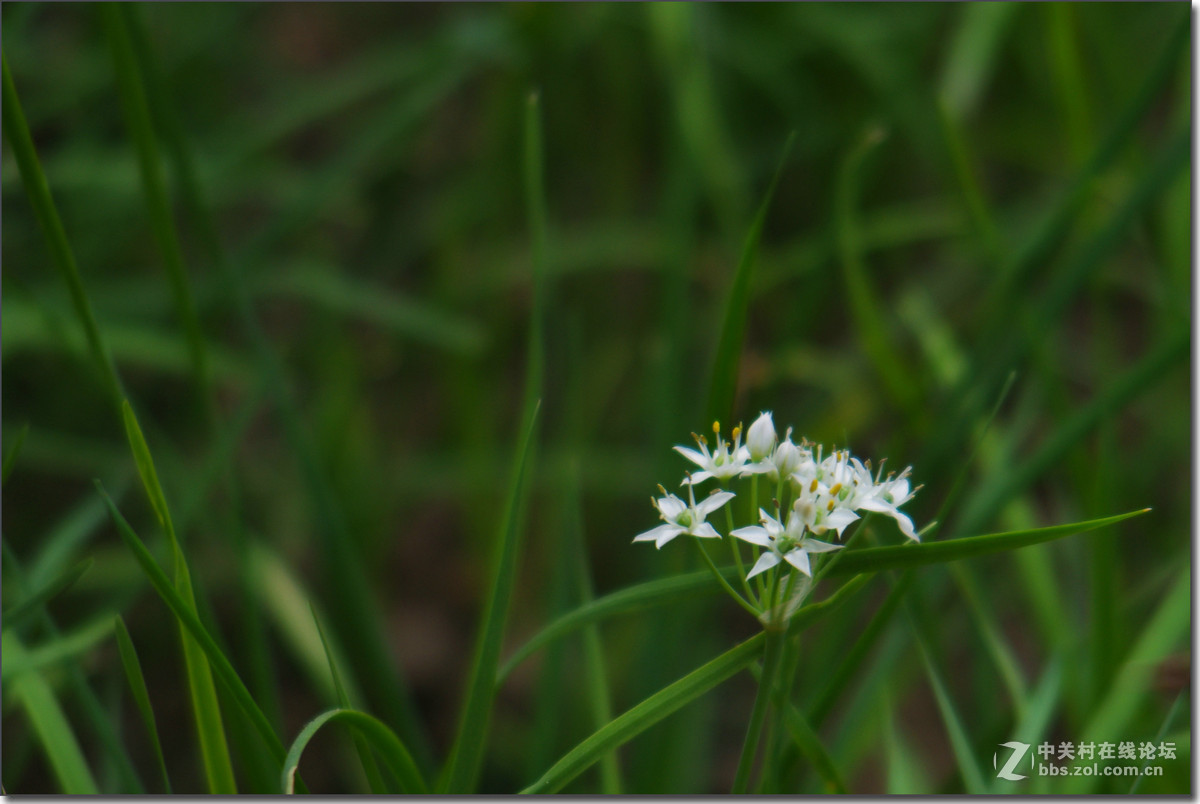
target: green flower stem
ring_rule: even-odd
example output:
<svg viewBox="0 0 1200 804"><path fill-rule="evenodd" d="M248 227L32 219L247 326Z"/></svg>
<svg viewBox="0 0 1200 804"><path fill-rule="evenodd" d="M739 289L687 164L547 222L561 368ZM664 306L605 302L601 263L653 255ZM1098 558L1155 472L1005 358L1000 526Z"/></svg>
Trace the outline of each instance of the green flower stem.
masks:
<svg viewBox="0 0 1200 804"><path fill-rule="evenodd" d="M752 476L750 503L750 521L753 523L758 521L757 517L758 507L758 474Z"/></svg>
<svg viewBox="0 0 1200 804"><path fill-rule="evenodd" d="M694 539L707 565L726 591L745 609L753 616L757 619L761 612L750 603L745 600L728 582L714 564L709 556L705 547L700 539Z"/></svg>
<svg viewBox="0 0 1200 804"><path fill-rule="evenodd" d="M799 572L794 570L790 572L787 586L780 605L785 611L789 605L790 600L794 590ZM787 616L781 616L780 619L782 627L786 627Z"/></svg>
<svg viewBox="0 0 1200 804"><path fill-rule="evenodd" d="M776 565L765 573L768 577L767 583L769 587L769 600L767 604L766 611L768 618L774 618L774 613L778 598L778 592L780 565Z"/></svg>
<svg viewBox="0 0 1200 804"><path fill-rule="evenodd" d="M776 759L779 753L783 731L779 727L785 715L785 710L791 699L793 684L799 659L799 634L785 640L782 662L783 672L777 687L781 687L782 701L776 700L776 714L767 720L767 730L764 740L765 749L762 769L756 792L760 794L771 792L778 792L776 774ZM796 573L793 572L786 599L790 596Z"/></svg>
<svg viewBox="0 0 1200 804"><path fill-rule="evenodd" d="M757 598L746 577L746 573L740 552L740 547L737 539L729 535L728 540L731 550L733 554L740 578L748 599L756 603L761 607L762 603L761 598ZM731 535L734 529L730 506L725 507L727 526L727 530Z"/></svg>
<svg viewBox="0 0 1200 804"><path fill-rule="evenodd" d="M766 641L762 672L731 794L742 795L746 794L750 775L758 745L775 675L780 661L781 649L785 635L785 631L768 628L765 633Z"/></svg>

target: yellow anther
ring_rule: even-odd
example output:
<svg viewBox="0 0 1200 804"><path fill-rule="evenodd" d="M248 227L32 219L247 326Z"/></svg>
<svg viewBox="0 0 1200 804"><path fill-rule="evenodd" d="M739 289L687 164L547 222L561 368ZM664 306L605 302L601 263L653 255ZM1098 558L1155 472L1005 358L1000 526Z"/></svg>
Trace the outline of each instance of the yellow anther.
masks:
<svg viewBox="0 0 1200 804"><path fill-rule="evenodd" d="M837 483L831 488L830 488L829 492L831 496L835 496L839 493L842 488L842 483Z"/></svg>
<svg viewBox="0 0 1200 804"><path fill-rule="evenodd" d="M720 428L719 421L714 421L712 429L713 429L714 434L719 436Z"/></svg>
<svg viewBox="0 0 1200 804"><path fill-rule="evenodd" d="M833 500L830 500L827 505L827 511L828 511L832 512L834 508L835 504Z"/></svg>
<svg viewBox="0 0 1200 804"><path fill-rule="evenodd" d="M741 431L741 425L733 428L731 435L732 439L735 441L739 438Z"/></svg>
<svg viewBox="0 0 1200 804"><path fill-rule="evenodd" d="M818 480L814 477L810 485L810 490L809 488L810 493L815 493L818 487Z"/></svg>

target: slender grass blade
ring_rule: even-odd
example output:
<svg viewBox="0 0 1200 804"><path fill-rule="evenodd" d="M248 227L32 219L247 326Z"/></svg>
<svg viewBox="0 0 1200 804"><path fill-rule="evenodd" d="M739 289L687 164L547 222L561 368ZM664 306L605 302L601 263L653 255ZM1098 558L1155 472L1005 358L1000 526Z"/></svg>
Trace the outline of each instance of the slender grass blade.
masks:
<svg viewBox="0 0 1200 804"><path fill-rule="evenodd" d="M5 694L22 705L41 744L62 791L67 794L97 794L99 790L74 733L50 687L38 673L32 672L18 677L6 685ZM6 629L0 637L5 662L21 660L25 655L25 650L16 634Z"/></svg>
<svg viewBox="0 0 1200 804"><path fill-rule="evenodd" d="M321 714L308 723L289 748L281 775L281 791L288 794L294 793L296 774L301 756L309 741L328 722L342 722L361 734L384 760L388 768L399 781L404 793L423 795L427 794L428 789L406 747L390 728L376 718L360 711L348 709L334 709Z"/></svg>
<svg viewBox="0 0 1200 804"><path fill-rule="evenodd" d="M521 792L527 794L557 792L613 748L623 744L743 669L755 660L761 652L765 636L760 633L719 656L628 710L583 741L557 762L537 781Z"/></svg>
<svg viewBox="0 0 1200 804"><path fill-rule="evenodd" d="M159 736L155 717L137 653L123 620L119 616L114 619L114 628L123 666L130 688L133 699L148 735L161 774L165 792L171 795L172 789Z"/></svg>

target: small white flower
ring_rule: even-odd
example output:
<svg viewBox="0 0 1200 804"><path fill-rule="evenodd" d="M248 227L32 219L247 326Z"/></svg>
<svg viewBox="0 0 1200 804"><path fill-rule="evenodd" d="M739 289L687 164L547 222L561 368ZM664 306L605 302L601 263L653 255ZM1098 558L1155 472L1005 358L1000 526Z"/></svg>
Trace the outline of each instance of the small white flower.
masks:
<svg viewBox="0 0 1200 804"><path fill-rule="evenodd" d="M790 440L791 428L789 428L785 439L776 449L772 459L773 468L775 476L787 476L794 472L798 469L803 458L803 451Z"/></svg>
<svg viewBox="0 0 1200 804"><path fill-rule="evenodd" d="M664 496L656 500L652 498L652 504L656 507L665 523L635 537L633 542L654 541L658 549L682 533L701 538L721 538L720 534L705 519L707 515L718 509L735 496L732 492L723 491L715 492L697 504L694 498L692 485L688 485L689 504L659 487Z"/></svg>
<svg viewBox="0 0 1200 804"><path fill-rule="evenodd" d="M788 428L784 438L766 458L753 463L747 464L742 473L743 477L755 474L765 474L772 482L777 482L780 477L786 477L797 471L807 456L811 457L806 449L799 447L791 441L792 428Z"/></svg>
<svg viewBox="0 0 1200 804"><path fill-rule="evenodd" d="M815 534L821 534L830 529L835 530L839 539L847 526L860 518L851 508L839 506L837 500L819 487L812 491L807 490L818 484L814 479L806 489L801 489L800 493L793 505L793 512L808 530Z"/></svg>
<svg viewBox="0 0 1200 804"><path fill-rule="evenodd" d="M775 448L776 435L771 412L763 412L752 424L747 433L746 447L751 461L758 463L771 456Z"/></svg>
<svg viewBox="0 0 1200 804"><path fill-rule="evenodd" d="M858 503L858 509L877 512L893 518L904 535L910 539L920 541L910 517L898 510L899 506L911 499L917 489L910 490L908 478L912 467L908 467L896 477L890 476L882 482L875 483L867 494Z"/></svg>
<svg viewBox="0 0 1200 804"><path fill-rule="evenodd" d="M702 471L689 476L683 483L694 484L712 478L723 482L741 474L750 456L748 450L741 443L741 427L734 427L732 432L733 440L732 444L721 438L719 422L714 422L713 429L717 444L716 448L710 453L707 440L704 436L693 434L700 451L680 446L673 448L678 452L700 467Z"/></svg>
<svg viewBox="0 0 1200 804"><path fill-rule="evenodd" d="M807 576L812 577L809 554L832 551L844 547L809 538L806 523L797 508L790 512L786 527L760 508L762 527L752 526L733 530L731 535L766 549L746 577L750 578L779 564L782 559Z"/></svg>

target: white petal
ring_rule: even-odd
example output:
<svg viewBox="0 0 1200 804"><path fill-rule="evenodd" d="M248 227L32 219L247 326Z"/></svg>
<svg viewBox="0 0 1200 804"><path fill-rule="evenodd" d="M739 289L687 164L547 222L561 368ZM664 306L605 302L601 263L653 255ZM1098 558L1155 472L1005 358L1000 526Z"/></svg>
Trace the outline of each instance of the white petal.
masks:
<svg viewBox="0 0 1200 804"><path fill-rule="evenodd" d="M789 551L784 557L785 560L805 575L812 577L810 564L808 556L805 550L799 548Z"/></svg>
<svg viewBox="0 0 1200 804"><path fill-rule="evenodd" d="M683 528L676 526L671 530L662 532L656 542L656 548L659 549L679 535L686 532Z"/></svg>
<svg viewBox="0 0 1200 804"><path fill-rule="evenodd" d="M843 549L845 545L832 544L814 539L805 539L803 543L803 549L810 553L820 553L833 551Z"/></svg>
<svg viewBox="0 0 1200 804"><path fill-rule="evenodd" d="M656 527L637 536L633 539L634 542L651 541L655 541L663 535L667 533L672 533L677 534L683 530L679 526L671 524L664 524Z"/></svg>
<svg viewBox="0 0 1200 804"><path fill-rule="evenodd" d="M691 535L702 538L721 538L720 534L714 529L712 525L706 522L701 522L689 531Z"/></svg>
<svg viewBox="0 0 1200 804"><path fill-rule="evenodd" d="M701 515L705 516L719 508L736 496L734 493L726 491L719 491L711 495L699 502L696 506Z"/></svg>
<svg viewBox="0 0 1200 804"><path fill-rule="evenodd" d="M775 467L773 463L767 460L756 463L750 463L743 467L740 475L745 476L757 474L763 474L775 471Z"/></svg>
<svg viewBox="0 0 1200 804"><path fill-rule="evenodd" d="M786 532L783 524L768 514L765 510L760 508L760 520L769 536L774 539L778 538Z"/></svg>
<svg viewBox="0 0 1200 804"><path fill-rule="evenodd" d="M868 496L858 501L856 505L858 509L891 515L894 510L895 506L877 498Z"/></svg>
<svg viewBox="0 0 1200 804"><path fill-rule="evenodd" d="M910 539L920 541L919 536L916 532L911 518L897 510L893 515L902 533Z"/></svg>
<svg viewBox="0 0 1200 804"><path fill-rule="evenodd" d="M690 475L682 481L681 485L695 485L715 476L710 471L705 470Z"/></svg>
<svg viewBox="0 0 1200 804"><path fill-rule="evenodd" d="M735 537L759 546L770 547L771 540L767 532L764 528L757 526L749 526L732 531L731 535Z"/></svg>
<svg viewBox="0 0 1200 804"><path fill-rule="evenodd" d="M765 552L760 557L752 569L747 576L748 579L775 566L780 560L778 556L772 552Z"/></svg>
<svg viewBox="0 0 1200 804"><path fill-rule="evenodd" d="M826 527L835 529L840 537L845 528L860 517L857 514L847 509L838 508L828 514L823 523Z"/></svg>
<svg viewBox="0 0 1200 804"><path fill-rule="evenodd" d="M679 453L694 463L702 467L709 462L707 457L695 450L681 446L675 446L674 449Z"/></svg>
<svg viewBox="0 0 1200 804"><path fill-rule="evenodd" d="M681 514L687 510L687 504L675 496L671 495L657 500L657 506L664 518L673 522Z"/></svg>

